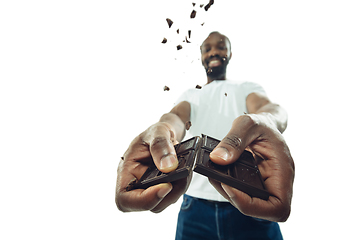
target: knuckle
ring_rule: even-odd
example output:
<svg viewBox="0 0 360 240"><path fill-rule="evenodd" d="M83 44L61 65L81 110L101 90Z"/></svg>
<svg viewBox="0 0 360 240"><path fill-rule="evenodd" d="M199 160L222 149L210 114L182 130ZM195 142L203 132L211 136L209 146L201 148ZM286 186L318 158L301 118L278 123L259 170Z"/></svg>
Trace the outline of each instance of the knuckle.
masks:
<svg viewBox="0 0 360 240"><path fill-rule="evenodd" d="M242 144L242 140L238 137L234 135L229 135L225 137L222 141L224 143L228 145L237 150L241 150Z"/></svg>
<svg viewBox="0 0 360 240"><path fill-rule="evenodd" d="M117 207L119 211L124 212L129 212L129 211L125 206L124 208L124 204L123 204L120 196L117 196L115 200L116 204Z"/></svg>
<svg viewBox="0 0 360 240"><path fill-rule="evenodd" d="M151 146L151 148L162 148L167 146L169 142L169 140L164 136L158 136L154 137L150 144Z"/></svg>
<svg viewBox="0 0 360 240"><path fill-rule="evenodd" d="M254 114L245 114L247 115L243 115L236 119L234 123L238 125L240 125L249 128L259 126L261 122L259 118Z"/></svg>

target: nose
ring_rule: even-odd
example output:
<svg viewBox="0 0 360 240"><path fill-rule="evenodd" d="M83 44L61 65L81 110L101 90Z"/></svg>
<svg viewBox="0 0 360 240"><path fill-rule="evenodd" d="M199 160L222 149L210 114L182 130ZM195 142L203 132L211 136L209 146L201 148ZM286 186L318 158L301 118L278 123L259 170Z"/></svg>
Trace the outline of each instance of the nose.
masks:
<svg viewBox="0 0 360 240"><path fill-rule="evenodd" d="M217 56L215 55L220 55L218 50L216 48L212 48L210 52L209 51L209 56L212 57Z"/></svg>

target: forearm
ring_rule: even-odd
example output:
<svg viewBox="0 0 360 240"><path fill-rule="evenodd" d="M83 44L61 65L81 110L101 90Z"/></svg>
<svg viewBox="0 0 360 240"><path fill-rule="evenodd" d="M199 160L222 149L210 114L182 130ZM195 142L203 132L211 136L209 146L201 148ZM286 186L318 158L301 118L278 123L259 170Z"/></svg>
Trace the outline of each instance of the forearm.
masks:
<svg viewBox="0 0 360 240"><path fill-rule="evenodd" d="M175 132L176 140L179 142L181 142L185 135L185 125L183 121L181 120L179 116L173 113L166 113L160 118L159 122L164 122L168 123L174 128Z"/></svg>
<svg viewBox="0 0 360 240"><path fill-rule="evenodd" d="M287 126L287 118L288 120L287 112L281 107L277 104L272 103L268 103L260 108L254 113L257 114L262 115L264 116L275 125L278 130L282 133L284 132Z"/></svg>

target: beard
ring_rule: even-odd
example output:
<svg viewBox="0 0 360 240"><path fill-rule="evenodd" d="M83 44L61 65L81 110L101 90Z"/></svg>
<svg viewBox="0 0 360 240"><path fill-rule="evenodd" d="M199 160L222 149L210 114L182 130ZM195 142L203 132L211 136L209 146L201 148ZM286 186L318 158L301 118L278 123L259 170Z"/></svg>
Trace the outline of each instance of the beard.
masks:
<svg viewBox="0 0 360 240"><path fill-rule="evenodd" d="M215 80L219 80L225 77L226 73L227 66L229 62L229 59L227 58L226 57L224 61L224 59L219 57L220 60L221 58L221 65L216 67L208 67L208 64L205 68L206 73L208 77Z"/></svg>

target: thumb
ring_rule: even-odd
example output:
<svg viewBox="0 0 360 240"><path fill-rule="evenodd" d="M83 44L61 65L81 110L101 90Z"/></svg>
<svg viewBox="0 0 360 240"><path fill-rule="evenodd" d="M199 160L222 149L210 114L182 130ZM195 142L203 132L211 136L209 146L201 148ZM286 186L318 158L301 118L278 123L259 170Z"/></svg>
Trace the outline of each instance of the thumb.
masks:
<svg viewBox="0 0 360 240"><path fill-rule="evenodd" d="M235 162L240 156L248 145L250 145L259 135L257 129L257 124L250 120L248 116L242 116L234 120L231 130L210 154L210 159L215 163L221 165L227 165Z"/></svg>

